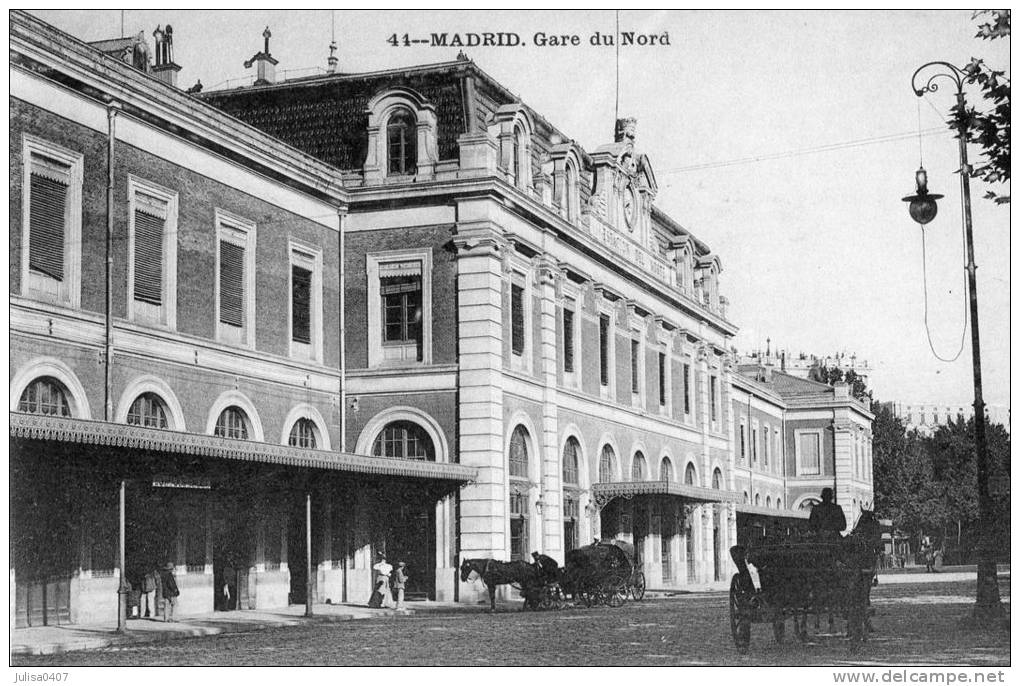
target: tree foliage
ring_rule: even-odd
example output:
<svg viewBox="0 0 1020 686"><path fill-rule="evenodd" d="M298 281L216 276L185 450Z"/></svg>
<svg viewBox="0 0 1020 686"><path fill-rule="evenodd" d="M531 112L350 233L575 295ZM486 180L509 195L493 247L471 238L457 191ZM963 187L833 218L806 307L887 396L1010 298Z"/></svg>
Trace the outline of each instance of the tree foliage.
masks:
<svg viewBox="0 0 1020 686"><path fill-rule="evenodd" d="M871 391L867 389L866 381L852 369L845 371L838 367L831 367L821 366L815 374L811 374L813 379L829 385L834 385L841 382L849 385L852 396L867 403L871 402L872 396Z"/></svg>
<svg viewBox="0 0 1020 686"><path fill-rule="evenodd" d="M967 140L980 146L983 162L971 168L971 176L992 184L1002 184L1010 182L1010 80L1004 71L991 68L981 59L973 57L965 68L966 81L980 88L982 101L979 105L969 104L962 110L954 105L949 125L959 136L961 131L966 131ZM987 18L986 22L979 25L976 37L986 40L992 40L1010 37L1010 10L983 10L974 13L974 17ZM999 204L1010 203L1010 195L988 190L984 196Z"/></svg>
<svg viewBox="0 0 1020 686"><path fill-rule="evenodd" d="M871 405L875 418L873 425L873 467L876 510L882 517L892 519L894 528L917 536L923 532L954 553L952 561L968 560L977 542L979 527L974 429L974 421L959 419L939 427L929 436L908 430L888 405L875 402ZM998 548L1005 554L1009 552L1010 435L1000 424L988 424L987 429L990 490L995 510L996 529L993 533Z"/></svg>

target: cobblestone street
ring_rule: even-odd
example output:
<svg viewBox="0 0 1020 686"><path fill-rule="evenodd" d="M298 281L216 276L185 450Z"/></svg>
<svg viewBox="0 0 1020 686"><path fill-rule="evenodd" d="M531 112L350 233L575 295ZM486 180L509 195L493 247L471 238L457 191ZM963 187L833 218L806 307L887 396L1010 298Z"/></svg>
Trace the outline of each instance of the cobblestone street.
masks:
<svg viewBox="0 0 1020 686"><path fill-rule="evenodd" d="M620 608L569 609L539 613L506 611L492 615L472 611L307 625L161 642L157 644L14 659L15 665L643 665L920 665L953 664L988 666L1009 664L1009 631L1003 627L977 631L960 629L959 622L973 607L974 581L882 585L872 591L876 632L858 653L852 654L844 637L825 634L826 626L805 645L791 639L777 645L770 624L753 625L750 652L743 657L734 650L729 628L727 597L724 593L698 594L631 602ZM1009 600L1008 576L1000 584L1004 602Z"/></svg>

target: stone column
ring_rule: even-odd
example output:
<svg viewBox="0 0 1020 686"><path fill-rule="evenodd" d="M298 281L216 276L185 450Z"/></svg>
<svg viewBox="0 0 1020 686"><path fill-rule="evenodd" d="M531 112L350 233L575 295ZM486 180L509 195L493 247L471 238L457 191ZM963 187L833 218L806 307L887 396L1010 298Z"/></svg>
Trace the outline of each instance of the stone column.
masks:
<svg viewBox="0 0 1020 686"><path fill-rule="evenodd" d="M703 584L713 581L715 573L714 566L714 506L710 504L705 504L701 506L702 512L702 530L703 534L702 541L703 568L701 575Z"/></svg>
<svg viewBox="0 0 1020 686"><path fill-rule="evenodd" d="M853 483L852 447L854 427L852 423L845 418L840 416L841 412L837 409L837 417L833 420L834 442L834 455L836 494L835 502L842 507L847 521L848 529L853 523L852 500L855 494Z"/></svg>
<svg viewBox="0 0 1020 686"><path fill-rule="evenodd" d="M458 209L459 222L454 242L457 252L459 375L459 463L478 468L478 479L461 490L461 527L460 558L489 557L504 558L507 545L506 487L502 382L503 358L502 284L503 280L502 254L505 249L500 230L491 216L498 210L490 201L481 199L462 202ZM472 586L467 585L461 588L470 595Z"/></svg>

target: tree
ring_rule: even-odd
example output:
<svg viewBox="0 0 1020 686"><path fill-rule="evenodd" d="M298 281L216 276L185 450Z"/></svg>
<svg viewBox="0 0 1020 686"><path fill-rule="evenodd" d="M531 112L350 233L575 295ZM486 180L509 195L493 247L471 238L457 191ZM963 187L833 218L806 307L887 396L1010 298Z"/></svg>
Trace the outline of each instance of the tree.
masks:
<svg viewBox="0 0 1020 686"><path fill-rule="evenodd" d="M845 383L850 386L851 395L859 400L870 403L872 399L872 394L867 388L865 380L852 369L845 371L839 367L831 367L821 366L812 374L811 379L830 385L838 383Z"/></svg>
<svg viewBox="0 0 1020 686"><path fill-rule="evenodd" d="M979 85L982 94L983 106L980 110L972 105L966 106L962 112L958 106L953 107L949 127L960 135L961 130L966 132L967 140L980 146L984 163L972 167L971 176L992 184L1008 183L1010 179L1010 80L1003 71L992 69L980 59L972 57L965 69L967 83ZM979 26L976 37L986 40L993 40L1010 37L1010 10L982 10L974 13L974 18L987 17L988 21ZM989 189L984 196L999 204L1010 203L1010 195L997 193Z"/></svg>

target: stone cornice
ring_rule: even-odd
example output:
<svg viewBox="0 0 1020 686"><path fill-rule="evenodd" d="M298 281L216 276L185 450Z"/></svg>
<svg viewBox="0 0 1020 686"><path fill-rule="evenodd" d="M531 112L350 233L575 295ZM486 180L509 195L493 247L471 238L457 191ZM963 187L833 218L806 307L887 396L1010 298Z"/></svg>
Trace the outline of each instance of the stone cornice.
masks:
<svg viewBox="0 0 1020 686"><path fill-rule="evenodd" d="M466 482L475 481L478 470L464 465L380 457L316 450L205 435L88 420L9 412L10 437L127 448L253 462L258 462L296 467L356 473Z"/></svg>

